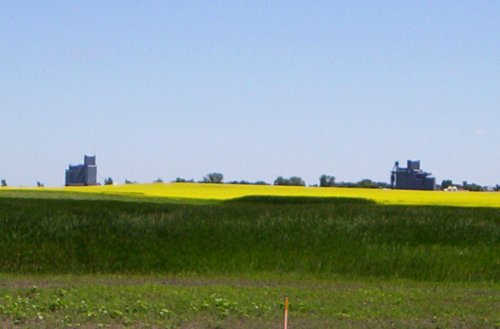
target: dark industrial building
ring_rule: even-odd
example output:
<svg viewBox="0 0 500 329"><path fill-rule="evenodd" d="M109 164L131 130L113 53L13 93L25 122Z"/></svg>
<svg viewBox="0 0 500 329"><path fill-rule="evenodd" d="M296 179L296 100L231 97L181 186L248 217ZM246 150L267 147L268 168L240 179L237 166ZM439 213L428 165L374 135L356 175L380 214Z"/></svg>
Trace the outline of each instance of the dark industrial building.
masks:
<svg viewBox="0 0 500 329"><path fill-rule="evenodd" d="M84 164L73 165L69 165L69 167L66 171L66 186L82 186L97 185L97 175L96 156L87 156L87 154L84 158Z"/></svg>
<svg viewBox="0 0 500 329"><path fill-rule="evenodd" d="M391 173L391 187L398 189L421 190L435 190L436 186L436 182L434 177L431 174L420 169L420 161L415 161L407 160L407 168L400 167L399 162L395 162L395 166Z"/></svg>

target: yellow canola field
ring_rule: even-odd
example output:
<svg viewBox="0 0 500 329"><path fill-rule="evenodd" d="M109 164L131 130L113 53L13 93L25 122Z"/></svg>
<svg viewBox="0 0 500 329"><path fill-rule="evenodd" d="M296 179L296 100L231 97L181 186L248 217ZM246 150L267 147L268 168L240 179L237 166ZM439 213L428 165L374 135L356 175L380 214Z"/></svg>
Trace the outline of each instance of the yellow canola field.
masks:
<svg viewBox="0 0 500 329"><path fill-rule="evenodd" d="M475 207L500 207L500 192L465 192L421 191L374 189L346 188L328 188L284 186L267 186L245 185L184 183L153 183L151 184L135 184L106 186L47 188L43 190L112 194L117 195L128 195L152 197L225 200L247 196L298 196L321 197L348 197L369 199L382 204L431 205L441 205Z"/></svg>

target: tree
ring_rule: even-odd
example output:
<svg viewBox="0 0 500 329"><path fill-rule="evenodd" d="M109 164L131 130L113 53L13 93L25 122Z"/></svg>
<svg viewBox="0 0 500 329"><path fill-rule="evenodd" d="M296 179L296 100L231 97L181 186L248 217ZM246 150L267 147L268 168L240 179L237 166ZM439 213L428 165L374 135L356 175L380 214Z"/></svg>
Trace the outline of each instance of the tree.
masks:
<svg viewBox="0 0 500 329"><path fill-rule="evenodd" d="M319 180L320 180L320 182L319 186L322 187L331 187L335 186L335 177L333 176L326 175L322 175Z"/></svg>
<svg viewBox="0 0 500 329"><path fill-rule="evenodd" d="M44 187L44 183L39 181L37 183L37 187Z"/></svg>
<svg viewBox="0 0 500 329"><path fill-rule="evenodd" d="M363 179L357 183L357 187L364 188L378 188L378 184L373 181L369 179Z"/></svg>
<svg viewBox="0 0 500 329"><path fill-rule="evenodd" d="M285 178L281 176L278 176L274 182L274 185L289 186L305 186L305 182L304 181L301 177L295 176L293 176L289 178Z"/></svg>
<svg viewBox="0 0 500 329"><path fill-rule="evenodd" d="M125 184L136 184L136 182L135 181L131 181L127 179L125 179Z"/></svg>
<svg viewBox="0 0 500 329"><path fill-rule="evenodd" d="M282 177L283 176L279 176L275 179L274 184L274 185L283 186L281 185L285 186L283 185L289 185L288 180Z"/></svg>
<svg viewBox="0 0 500 329"><path fill-rule="evenodd" d="M359 181L355 183L356 182L339 182L334 185L338 187L353 188L382 188L386 189L391 188L391 184L384 182L379 182L373 181L370 179L363 179Z"/></svg>
<svg viewBox="0 0 500 329"><path fill-rule="evenodd" d="M465 190L477 192L479 191L483 191L483 187L479 185L474 183L470 183L464 182L465 183L463 187L464 189Z"/></svg>
<svg viewBox="0 0 500 329"><path fill-rule="evenodd" d="M498 191L496 192L500 191L500 184L498 184L494 187L494 191Z"/></svg>
<svg viewBox="0 0 500 329"><path fill-rule="evenodd" d="M104 185L113 185L114 182L112 178L110 177L106 178L104 181Z"/></svg>
<svg viewBox="0 0 500 329"><path fill-rule="evenodd" d="M248 185L252 184L252 183L245 180L240 180L242 181L233 180L235 181L230 181L225 184L243 185Z"/></svg>
<svg viewBox="0 0 500 329"><path fill-rule="evenodd" d="M175 181L173 182L180 183L194 183L194 179L187 180L183 178L177 177Z"/></svg>
<svg viewBox="0 0 500 329"><path fill-rule="evenodd" d="M378 188L382 188L387 189L391 188L391 185L389 183L385 182L375 182L375 184L376 184Z"/></svg>
<svg viewBox="0 0 500 329"><path fill-rule="evenodd" d="M359 187L357 185L357 183L351 182L346 182L342 181L338 183L336 183L337 188L338 187L342 187L351 188Z"/></svg>
<svg viewBox="0 0 500 329"><path fill-rule="evenodd" d="M0 185L3 187L7 187L8 185L5 179L3 179L0 181Z"/></svg>
<svg viewBox="0 0 500 329"><path fill-rule="evenodd" d="M441 181L441 188L444 189L449 188L447 187L453 186L453 184L452 180L448 179Z"/></svg>
<svg viewBox="0 0 500 329"><path fill-rule="evenodd" d="M203 179L203 183L206 183L219 184L223 182L223 174L215 172L214 173L210 173L206 175Z"/></svg>
<svg viewBox="0 0 500 329"><path fill-rule="evenodd" d="M161 178L157 178L154 182L155 183L163 183L163 180Z"/></svg>
<svg viewBox="0 0 500 329"><path fill-rule="evenodd" d="M304 180L300 177L296 176L291 176L289 180L290 180L290 185L295 186L304 186L306 185Z"/></svg>

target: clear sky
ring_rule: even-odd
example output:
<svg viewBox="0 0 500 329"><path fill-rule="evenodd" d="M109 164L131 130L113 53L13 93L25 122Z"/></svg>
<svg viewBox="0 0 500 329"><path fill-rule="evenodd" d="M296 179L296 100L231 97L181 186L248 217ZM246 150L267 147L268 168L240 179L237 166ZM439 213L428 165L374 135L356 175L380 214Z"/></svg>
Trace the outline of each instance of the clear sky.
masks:
<svg viewBox="0 0 500 329"><path fill-rule="evenodd" d="M126 179L149 183L160 176L165 182L180 177L198 180L211 171L223 172L226 180L274 180L278 175L303 177L308 184L316 184L321 173L335 175L338 181L355 181L365 178L389 182L389 174L395 160L420 159L423 169L434 173L438 182L446 178L492 185L500 182L500 1L297 1L6 1L0 2L0 176L11 185L35 185L37 180L49 185L63 185L66 166L82 162L84 154L96 153L100 180L111 175L117 183Z"/></svg>

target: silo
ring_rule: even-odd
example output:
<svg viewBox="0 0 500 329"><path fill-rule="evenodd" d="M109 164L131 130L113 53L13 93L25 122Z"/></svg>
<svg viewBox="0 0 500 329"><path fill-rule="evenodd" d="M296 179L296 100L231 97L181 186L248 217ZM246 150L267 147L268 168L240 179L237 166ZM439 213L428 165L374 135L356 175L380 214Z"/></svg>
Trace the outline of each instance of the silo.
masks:
<svg viewBox="0 0 500 329"><path fill-rule="evenodd" d="M420 162L419 160L415 161L409 160L407 162L407 168L412 171L416 170L420 170Z"/></svg>
<svg viewBox="0 0 500 329"><path fill-rule="evenodd" d="M96 157L95 155L89 156L91 155L85 155L84 158L84 164L90 166L95 166L96 164Z"/></svg>

